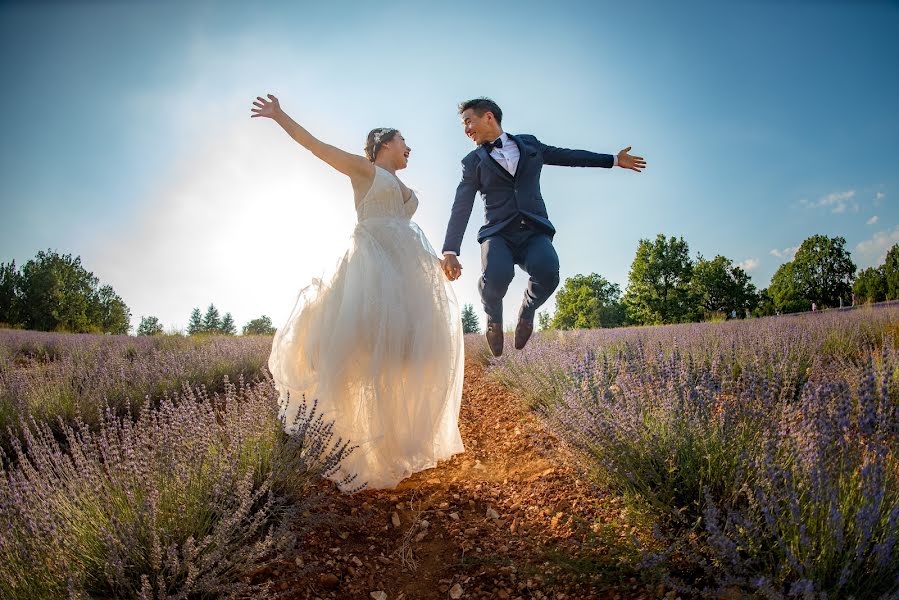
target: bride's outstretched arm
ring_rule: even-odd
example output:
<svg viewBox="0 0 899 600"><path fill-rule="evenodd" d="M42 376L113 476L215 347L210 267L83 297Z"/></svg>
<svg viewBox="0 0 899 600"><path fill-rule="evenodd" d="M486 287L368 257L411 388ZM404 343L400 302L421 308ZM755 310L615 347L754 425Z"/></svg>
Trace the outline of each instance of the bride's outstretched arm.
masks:
<svg viewBox="0 0 899 600"><path fill-rule="evenodd" d="M311 152L317 157L337 170L353 179L358 177L369 178L373 175L374 167L366 158L342 150L319 140L297 123L282 110L278 100L275 96L268 94L266 99L258 96L253 103L256 108L251 109L251 118L258 117L267 117L272 119L276 122L297 142Z"/></svg>

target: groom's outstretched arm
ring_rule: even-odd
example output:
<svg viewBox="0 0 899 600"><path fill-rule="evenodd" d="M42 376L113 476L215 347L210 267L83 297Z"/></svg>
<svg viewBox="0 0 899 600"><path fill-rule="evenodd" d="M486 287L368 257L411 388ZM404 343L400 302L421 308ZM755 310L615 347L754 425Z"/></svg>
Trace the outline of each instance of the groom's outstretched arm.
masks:
<svg viewBox="0 0 899 600"><path fill-rule="evenodd" d="M617 164L616 157L612 155L596 153L585 150L561 148L547 145L543 143L532 135L532 139L540 150L543 156L543 160L544 164L552 165L578 167L594 167L611 168Z"/></svg>
<svg viewBox="0 0 899 600"><path fill-rule="evenodd" d="M544 164L564 166L589 167L598 167L609 168L616 166L639 172L646 167L646 162L642 157L629 155L630 146L622 150L616 155L601 154L583 150L560 148L546 145L533 136L528 136L531 142L537 146L543 155Z"/></svg>
<svg viewBox="0 0 899 600"><path fill-rule="evenodd" d="M463 169L462 178L457 187L455 198L447 228L445 240L443 247L443 253L460 254L461 243L471 215L475 196L478 190L478 185L474 166L463 158L462 165Z"/></svg>

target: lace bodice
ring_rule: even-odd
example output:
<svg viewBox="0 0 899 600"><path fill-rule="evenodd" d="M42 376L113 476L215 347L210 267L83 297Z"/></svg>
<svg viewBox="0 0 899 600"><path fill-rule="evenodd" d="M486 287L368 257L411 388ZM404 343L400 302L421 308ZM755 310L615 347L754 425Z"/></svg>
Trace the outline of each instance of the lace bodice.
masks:
<svg viewBox="0 0 899 600"><path fill-rule="evenodd" d="M374 218L400 218L411 219L418 207L418 198L413 191L409 200L404 202L402 191L400 184L396 177L381 167L375 165L375 173L372 186L356 207L358 221Z"/></svg>

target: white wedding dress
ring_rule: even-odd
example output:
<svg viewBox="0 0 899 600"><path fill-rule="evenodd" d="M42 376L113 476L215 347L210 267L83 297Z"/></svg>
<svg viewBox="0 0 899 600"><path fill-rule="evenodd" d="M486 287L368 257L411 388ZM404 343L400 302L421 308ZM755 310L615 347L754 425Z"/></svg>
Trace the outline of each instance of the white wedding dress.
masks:
<svg viewBox="0 0 899 600"><path fill-rule="evenodd" d="M391 488L413 473L436 466L438 461L464 451L458 423L462 391L464 354L461 319L455 295L440 266L440 261L421 230L410 219L419 205L415 194L405 203L398 179L377 165L371 188L357 205L358 222L348 251L342 258L330 283L317 280L301 291L290 317L274 338L268 365L280 394L281 414L289 431L305 394L308 407L314 398L325 421L333 421L334 445L338 437L357 447L330 476L345 492L366 484L366 488ZM341 484L348 475L357 474L353 482Z"/></svg>

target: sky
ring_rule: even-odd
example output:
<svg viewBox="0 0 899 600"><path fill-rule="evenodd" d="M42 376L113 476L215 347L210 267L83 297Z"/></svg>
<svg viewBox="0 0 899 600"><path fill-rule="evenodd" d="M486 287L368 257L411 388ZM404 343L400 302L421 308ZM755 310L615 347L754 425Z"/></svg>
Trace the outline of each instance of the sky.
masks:
<svg viewBox="0 0 899 600"><path fill-rule="evenodd" d="M381 125L400 129L412 150L409 167L398 174L421 198L416 220L436 250L441 249L463 158L474 146L463 134L456 107L461 100L488 95L502 107L506 132L532 134L551 145L613 154L628 146L649 162L646 171L545 167L541 182L564 278L596 272L624 288L639 241L662 234L685 238L693 256L723 255L746 268L757 288L766 288L774 272L811 235L843 236L858 268L878 265L899 234L899 2L790 1L641 3L581 2L449 3L427 2L167 2L97 0L90 2L2 2L0 15L0 261L21 264L47 248L75 256L105 284L111 284L130 308L135 328L143 316L156 315L167 329L185 328L193 307L231 312L238 326L264 314L281 327L302 287L330 270L348 248L356 217L349 181L294 142L271 120L248 118L254 97L272 92L288 114L325 142L361 154L366 132ZM484 324L477 288L481 261L475 232L483 223L483 204L478 197L461 249L462 277L452 284L461 304L473 303ZM528 276L518 269L504 303L506 326L513 325Z"/></svg>

